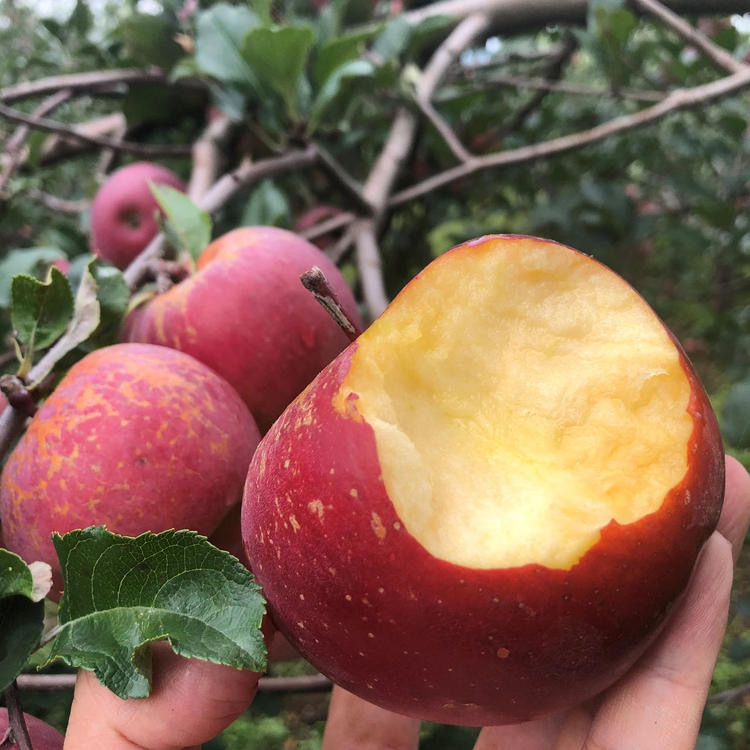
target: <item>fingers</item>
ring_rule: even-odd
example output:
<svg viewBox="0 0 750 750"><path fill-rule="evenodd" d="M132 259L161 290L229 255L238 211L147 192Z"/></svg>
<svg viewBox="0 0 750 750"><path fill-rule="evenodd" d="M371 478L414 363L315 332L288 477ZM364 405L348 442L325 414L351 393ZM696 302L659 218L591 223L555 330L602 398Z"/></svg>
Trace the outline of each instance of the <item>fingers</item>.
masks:
<svg viewBox="0 0 750 750"><path fill-rule="evenodd" d="M657 643L625 678L609 691L590 727L586 741L593 747L622 747L622 738L627 737L627 746L644 750L669 748L673 750L692 750L695 746L710 679L725 630L733 571L732 546L716 531L706 543L685 596ZM573 728L563 727L559 749L581 748L580 739L572 742Z"/></svg>
<svg viewBox="0 0 750 750"><path fill-rule="evenodd" d="M257 689L258 674L211 663L177 656L165 642L152 646L154 676L151 696L146 699L122 700L101 685L91 671L79 672L65 744L65 750L86 750L97 747L113 750L168 750L194 747L214 737L239 716L249 705Z"/></svg>
<svg viewBox="0 0 750 750"><path fill-rule="evenodd" d="M562 719L562 715L555 715L522 724L494 727L486 727L482 729L473 750L544 750L555 747Z"/></svg>
<svg viewBox="0 0 750 750"><path fill-rule="evenodd" d="M726 456L726 488L724 504L718 526L719 532L729 540L732 545L734 563L738 559L750 522L750 477L742 465L734 457Z"/></svg>
<svg viewBox="0 0 750 750"><path fill-rule="evenodd" d="M420 722L375 706L338 687L334 687L323 743L323 750L414 750L418 747Z"/></svg>

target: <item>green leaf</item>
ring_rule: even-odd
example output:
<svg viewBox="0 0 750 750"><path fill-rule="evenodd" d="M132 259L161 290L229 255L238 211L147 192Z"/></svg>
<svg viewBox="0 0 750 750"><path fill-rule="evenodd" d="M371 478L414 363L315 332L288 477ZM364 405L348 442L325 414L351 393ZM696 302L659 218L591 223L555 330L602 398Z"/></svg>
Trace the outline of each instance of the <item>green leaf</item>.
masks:
<svg viewBox="0 0 750 750"><path fill-rule="evenodd" d="M309 118L309 130L313 131L317 126L328 109L336 100L343 90L345 82L356 78L371 77L375 74L375 67L367 60L353 60L337 68L328 78L316 97L312 105Z"/></svg>
<svg viewBox="0 0 750 750"><path fill-rule="evenodd" d="M723 435L728 444L735 448L745 449L750 447L750 379L734 384L730 389L724 402L721 412L721 423Z"/></svg>
<svg viewBox="0 0 750 750"><path fill-rule="evenodd" d="M388 22L383 30L375 39L373 45L373 52L385 60L393 59L399 56L406 48L410 40L413 30L411 24L402 16L396 16L394 19Z"/></svg>
<svg viewBox="0 0 750 750"><path fill-rule="evenodd" d="M15 276L11 283L11 322L19 338L31 352L48 347L64 332L73 315L74 305L72 292L67 278L56 268L51 267L46 281L40 281L33 277L23 274Z"/></svg>
<svg viewBox="0 0 750 750"><path fill-rule="evenodd" d="M122 273L116 268L108 264L95 259L88 262L87 271L96 283L96 298L99 304L99 322L97 328L85 342L87 350L89 350L116 343L121 323L129 305L131 293Z"/></svg>
<svg viewBox="0 0 750 750"><path fill-rule="evenodd" d="M242 219L242 224L253 226L258 225L288 227L290 223L290 209L288 201L285 195L275 184L272 179L265 179L253 191L245 209Z"/></svg>
<svg viewBox="0 0 750 750"><path fill-rule="evenodd" d="M39 643L44 624L44 597L51 587L51 570L48 564L37 562L29 566L18 556L4 549L0 549L0 693L10 684L22 670L29 657Z"/></svg>
<svg viewBox="0 0 750 750"><path fill-rule="evenodd" d="M61 660L71 666L93 670L101 682L122 698L148 696L150 689L150 654L147 644L166 638L177 654L259 672L265 668L265 646L260 627L266 605L252 575L237 559L211 545L205 538L191 531L168 531L158 534L146 533L134 538L118 536L99 526L52 537L63 569L64 592L59 611L60 628L50 655L51 660Z"/></svg>
<svg viewBox="0 0 750 750"><path fill-rule="evenodd" d="M183 50L175 40L175 35L179 28L174 23L166 14L158 15L139 13L134 13L125 18L118 29L118 34L124 42L127 53L132 60L139 65L146 66L153 65L168 70L183 56Z"/></svg>
<svg viewBox="0 0 750 750"><path fill-rule="evenodd" d="M374 29L355 32L348 35L333 39L323 44L316 56L313 68L313 80L318 87L322 86L333 72L345 63L359 58L364 45L378 30Z"/></svg>
<svg viewBox="0 0 750 750"><path fill-rule="evenodd" d="M59 361L94 334L98 327L101 319L101 313L99 301L97 297L97 282L91 270L94 261L90 261L86 267L80 280L76 296L73 314L63 334L44 357L44 367L40 370L41 360L35 368L35 382L32 387L42 381L54 368Z"/></svg>
<svg viewBox="0 0 750 750"><path fill-rule="evenodd" d="M53 247L34 247L28 248L11 250L0 262L0 278L2 282L0 286L0 307L9 307L11 300L11 278L18 274L35 275L35 271L41 266L66 257L62 251Z"/></svg>
<svg viewBox="0 0 750 750"><path fill-rule="evenodd" d="M271 15L271 4L272 0L249 0L249 4L261 22L266 25L270 24L272 20Z"/></svg>
<svg viewBox="0 0 750 750"><path fill-rule="evenodd" d="M200 70L224 82L233 82L245 85L257 90L258 84L255 74L242 55L243 43L246 35L254 28L258 26L257 16L247 7L229 5L225 3L218 3L198 16L195 46L195 60Z"/></svg>
<svg viewBox="0 0 750 750"><path fill-rule="evenodd" d="M165 229L167 239L178 253L188 253L193 260L197 259L208 244L211 237L212 222L209 214L201 209L184 193L169 186L150 183L150 189L166 216Z"/></svg>
<svg viewBox="0 0 750 750"><path fill-rule="evenodd" d="M297 99L298 89L314 39L313 29L308 26L287 26L278 28L259 27L250 31L245 38L242 49L244 58L261 80L282 97L290 117L296 118L298 110Z"/></svg>

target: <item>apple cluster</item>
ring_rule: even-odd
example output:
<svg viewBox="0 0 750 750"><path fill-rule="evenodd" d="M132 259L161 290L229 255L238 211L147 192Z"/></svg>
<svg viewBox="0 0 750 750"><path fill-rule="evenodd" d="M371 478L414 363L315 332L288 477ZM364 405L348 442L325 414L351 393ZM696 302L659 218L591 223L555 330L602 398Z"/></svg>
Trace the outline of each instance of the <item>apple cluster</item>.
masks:
<svg viewBox="0 0 750 750"><path fill-rule="evenodd" d="M262 585L275 625L310 662L345 688L385 708L440 722L475 725L523 721L580 702L603 690L627 670L657 634L685 588L701 547L717 523L723 497L723 453L718 427L706 394L680 345L646 303L622 278L588 256L546 239L498 235L467 242L442 255L406 286L382 315L352 345L298 280L312 266L321 267L348 317L361 328L356 302L342 275L320 250L291 232L271 227L240 227L218 238L204 250L192 275L130 312L122 328L122 343L92 352L71 368L34 417L1 473L0 505L5 543L27 560L47 560L55 569L55 595L61 583L49 534L98 523L128 535L176 527L195 529L242 556ZM94 202L92 246L120 267L148 242L145 216L156 208L144 198L121 201L128 184L178 180L143 163L114 176L120 185Z"/></svg>

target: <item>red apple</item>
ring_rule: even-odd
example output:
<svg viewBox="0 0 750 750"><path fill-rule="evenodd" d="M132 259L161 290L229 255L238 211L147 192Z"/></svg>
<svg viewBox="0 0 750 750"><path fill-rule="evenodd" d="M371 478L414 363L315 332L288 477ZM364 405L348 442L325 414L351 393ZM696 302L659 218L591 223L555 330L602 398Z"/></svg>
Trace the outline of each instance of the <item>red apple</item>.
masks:
<svg viewBox="0 0 750 750"><path fill-rule="evenodd" d="M313 207L301 214L296 220L294 224L294 231L301 234L317 225L342 213L341 208L332 205L322 204ZM313 244L323 250L332 245L334 240L329 236L323 235L313 240Z"/></svg>
<svg viewBox="0 0 750 750"><path fill-rule="evenodd" d="M279 628L310 662L344 688L384 708L440 722L483 726L519 722L580 703L616 681L645 649L684 590L701 547L717 523L723 498L723 451L717 423L708 400L683 351L658 317L624 280L592 258L556 243L528 237L490 236L460 245L433 262L400 293L381 317L292 403L258 446L245 486L242 517L243 543Z"/></svg>
<svg viewBox="0 0 750 750"><path fill-rule="evenodd" d="M250 409L262 432L266 431L283 410L323 367L347 346L348 339L300 282L299 276L313 266L319 266L325 273L348 314L359 324L360 320L353 296L340 273L330 260L313 245L288 231L272 227L243 227L223 235L208 246L198 260L198 272L134 311L126 321L123 335L126 340L166 345L188 353L211 367L233 385Z"/></svg>
<svg viewBox="0 0 750 750"><path fill-rule="evenodd" d="M25 713L24 718L31 742L34 750L63 750L64 736L57 730L40 719ZM0 708L0 740L4 737L8 727L8 712L6 708ZM1 750L18 750L19 745L14 742L6 744L0 743Z"/></svg>
<svg viewBox="0 0 750 750"><path fill-rule="evenodd" d="M0 513L6 545L27 561L42 560L53 566L53 598L59 597L61 582L60 567L49 535L102 523L115 533L130 535L185 527L209 536L240 497L248 465L260 435L244 403L227 383L199 361L172 349L147 345L123 344L96 350L73 366L35 416L5 465L0 482Z"/></svg>
<svg viewBox="0 0 750 750"><path fill-rule="evenodd" d="M151 191L149 183L162 184L184 191L185 186L175 173L159 165L149 162L137 162L121 168L112 173L97 191L91 207L91 248L93 253L109 261L122 270L140 253L160 230L156 218L160 209Z"/></svg>

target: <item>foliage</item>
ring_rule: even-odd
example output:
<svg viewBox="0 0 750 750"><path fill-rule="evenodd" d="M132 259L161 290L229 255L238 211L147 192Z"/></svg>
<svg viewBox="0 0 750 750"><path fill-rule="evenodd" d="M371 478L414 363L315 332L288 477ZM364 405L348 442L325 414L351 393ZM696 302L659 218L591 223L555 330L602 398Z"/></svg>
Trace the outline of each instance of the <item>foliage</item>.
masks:
<svg viewBox="0 0 750 750"><path fill-rule="evenodd" d="M72 3L67 17L39 19L26 3L0 3L0 88L61 74L129 67L164 72L164 78L111 86L70 97L48 116L62 123L91 123L120 113L128 140L152 146L193 144L215 116L229 118L231 134L220 144L224 171L313 143L331 158L312 167L270 176L232 194L209 216L184 196L164 188L155 189L167 216L165 231L172 249L194 257L211 237L242 224L266 223L291 228L311 208L329 204L358 215L367 205L362 192L400 110L415 112L420 120L392 194L455 166L458 158L418 104L415 93L423 69L454 23L438 15L413 25L370 0L199 1L191 14L176 0L163 0L157 13L146 13L134 2ZM638 288L681 340L716 403L728 449L749 464L750 238L748 167L750 163L747 94L734 94L558 155L476 172L412 199L379 207L379 244L387 293L393 296L424 264L456 243L483 233L504 232L545 235L597 256ZM619 0L595 0L585 26L553 25L479 40L452 65L431 99L439 117L473 156L521 148L592 128L619 116L635 114L672 90L703 85L721 75L704 55L659 23L634 13ZM52 370L58 373L86 351L113 341L131 293L121 273L88 255L88 208L50 209L48 196L87 203L108 171L139 156L115 151L110 154L32 130L18 154L19 163L0 195L0 330L3 370L43 378ZM739 565L735 596L736 610L714 678L715 692L750 680L747 640L750 632L750 564L747 553ZM750 727L748 706L734 702L707 707L701 747L739 748ZM257 716L230 729L216 747L236 747L252 738L270 748L291 735L273 711L261 719ZM705 18L697 25L715 44L742 60L750 48L744 25L722 18ZM347 243L342 244L341 268L362 297L363 278ZM315 747L321 730L316 718L297 737L300 747ZM425 746L460 745L435 727L425 729ZM159 159L187 179L193 166L188 155ZM20 111L31 113L43 97L11 103ZM0 136L7 144L17 126L0 119ZM66 277L50 264L61 259L73 261Z"/></svg>

